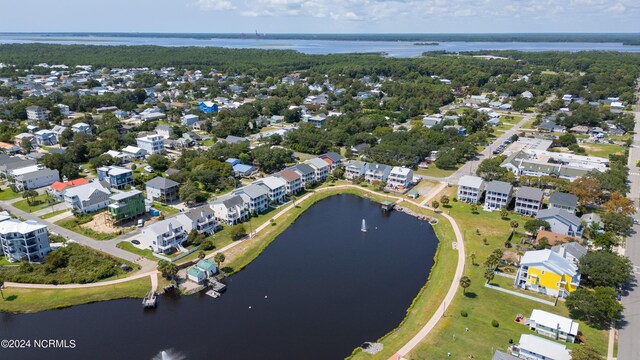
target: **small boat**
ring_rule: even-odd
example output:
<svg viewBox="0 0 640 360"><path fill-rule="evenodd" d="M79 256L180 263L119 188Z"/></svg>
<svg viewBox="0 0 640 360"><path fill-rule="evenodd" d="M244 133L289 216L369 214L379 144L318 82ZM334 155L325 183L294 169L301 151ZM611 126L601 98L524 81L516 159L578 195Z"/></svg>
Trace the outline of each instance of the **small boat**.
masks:
<svg viewBox="0 0 640 360"><path fill-rule="evenodd" d="M364 218L362 221L361 231L363 232L367 232L366 222Z"/></svg>
<svg viewBox="0 0 640 360"><path fill-rule="evenodd" d="M207 295L214 298L218 298L221 294L214 290L210 290L206 292L206 296Z"/></svg>

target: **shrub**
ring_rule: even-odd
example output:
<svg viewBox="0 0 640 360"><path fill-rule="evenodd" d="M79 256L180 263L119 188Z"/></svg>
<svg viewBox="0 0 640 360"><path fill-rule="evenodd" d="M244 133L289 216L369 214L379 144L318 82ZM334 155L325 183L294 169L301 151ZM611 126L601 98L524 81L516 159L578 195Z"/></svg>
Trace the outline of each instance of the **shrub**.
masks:
<svg viewBox="0 0 640 360"><path fill-rule="evenodd" d="M464 317L468 317L468 313L466 311L462 310L460 313L461 316Z"/></svg>
<svg viewBox="0 0 640 360"><path fill-rule="evenodd" d="M496 328L500 327L499 326L499 322L498 321L494 319L493 321L492 319L491 325Z"/></svg>

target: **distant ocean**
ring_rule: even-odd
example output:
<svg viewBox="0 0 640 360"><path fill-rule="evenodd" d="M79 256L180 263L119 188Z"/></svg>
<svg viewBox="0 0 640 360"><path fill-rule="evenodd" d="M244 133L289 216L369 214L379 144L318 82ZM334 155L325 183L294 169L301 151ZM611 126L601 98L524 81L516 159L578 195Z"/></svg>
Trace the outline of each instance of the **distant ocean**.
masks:
<svg viewBox="0 0 640 360"><path fill-rule="evenodd" d="M363 36L365 40L343 39L332 39L327 36L321 39L314 39L310 37L276 38L263 37L257 39L255 35L213 38L202 34L191 36L183 34L93 34L39 33L35 34L17 33L0 33L0 44L35 43L102 45L149 45L179 47L186 46L293 50L308 54L373 53L382 53L392 57L416 57L425 52L437 51L458 52L489 50L515 50L529 52L552 51L568 51L572 52L593 50L625 52L640 52L640 45L625 45L621 42L608 42L600 39L596 42L557 41L442 41L370 40Z"/></svg>

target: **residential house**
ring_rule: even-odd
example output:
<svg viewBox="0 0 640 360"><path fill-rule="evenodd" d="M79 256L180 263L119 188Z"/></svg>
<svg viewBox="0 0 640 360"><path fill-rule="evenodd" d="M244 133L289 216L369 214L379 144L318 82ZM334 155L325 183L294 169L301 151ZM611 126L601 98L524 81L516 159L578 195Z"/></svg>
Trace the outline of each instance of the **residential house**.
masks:
<svg viewBox="0 0 640 360"><path fill-rule="evenodd" d="M410 185L413 181L413 172L410 168L394 166L391 170L388 177L387 182L387 187L393 189L404 190L408 189Z"/></svg>
<svg viewBox="0 0 640 360"><path fill-rule="evenodd" d="M532 290L540 293L563 298L567 296L578 288L580 283L580 275L578 272L578 267L571 261L563 257L559 254L549 249L528 251L522 256L514 284L517 288Z"/></svg>
<svg viewBox="0 0 640 360"><path fill-rule="evenodd" d="M50 247L47 228L46 225L41 224L33 220L21 221L17 219L4 217L4 221L0 221L0 256L4 256L11 262L18 262L24 259L31 263L43 263L46 254L50 251Z"/></svg>
<svg viewBox="0 0 640 360"><path fill-rule="evenodd" d="M313 168L314 172L314 180L311 182L320 182L324 181L327 177L329 173L329 164L325 161L319 158L313 158L303 162Z"/></svg>
<svg viewBox="0 0 640 360"><path fill-rule="evenodd" d="M268 176L257 181L253 183L267 188L268 194L269 202L273 204L280 204L284 202L286 193L286 181L280 177L274 176Z"/></svg>
<svg viewBox="0 0 640 360"><path fill-rule="evenodd" d="M572 262L576 265L578 265L580 258L587 254L588 250L577 241L573 241L552 246L551 250L557 253L566 259Z"/></svg>
<svg viewBox="0 0 640 360"><path fill-rule="evenodd" d="M459 179L458 184L457 198L461 201L469 203L478 203L480 200L484 191L485 185L485 181L481 178L476 176L464 175Z"/></svg>
<svg viewBox="0 0 640 360"><path fill-rule="evenodd" d="M311 184L315 182L316 172L314 168L309 165L305 163L299 163L290 168L292 170L296 172L300 175L301 179L302 188L306 188L308 183Z"/></svg>
<svg viewBox="0 0 640 360"><path fill-rule="evenodd" d="M575 213L578 203L578 197L573 194L561 192L555 192L550 195L549 200L549 208L562 209L573 214Z"/></svg>
<svg viewBox="0 0 640 360"><path fill-rule="evenodd" d="M0 175L1 175L7 178L10 177L14 170L30 167L37 165L37 161L24 159L22 157L5 155L6 154L0 154Z"/></svg>
<svg viewBox="0 0 640 360"><path fill-rule="evenodd" d="M91 135L93 133L90 125L86 123L84 123L80 122L82 123L77 123L71 126L71 130L74 132L79 133L83 133Z"/></svg>
<svg viewBox="0 0 640 360"><path fill-rule="evenodd" d="M145 213L145 206L143 194L140 190L131 190L129 191L115 194L110 197L110 203L108 206L108 211L112 221L117 222L126 221L140 216Z"/></svg>
<svg viewBox="0 0 640 360"><path fill-rule="evenodd" d="M250 184L246 186L232 191L232 193L241 197L244 202L248 205L248 209L250 213L256 213L258 214L266 211L269 205L268 191L265 187L254 184Z"/></svg>
<svg viewBox="0 0 640 360"><path fill-rule="evenodd" d="M155 154L160 154L165 150L164 143L164 138L159 135L146 135L148 136L141 137L136 139L137 147L146 151L148 155Z"/></svg>
<svg viewBox="0 0 640 360"><path fill-rule="evenodd" d="M317 128L321 128L324 125L326 121L326 117L322 116L308 116L310 117L303 116L303 121L309 123L313 125Z"/></svg>
<svg viewBox="0 0 640 360"><path fill-rule="evenodd" d="M279 177L285 181L285 190L286 194L290 195L299 193L302 189L303 185L301 175L295 171L291 169L285 169L273 175Z"/></svg>
<svg viewBox="0 0 640 360"><path fill-rule="evenodd" d="M204 113L217 113L218 111L218 105L211 101L204 101L199 104L198 107L199 110Z"/></svg>
<svg viewBox="0 0 640 360"><path fill-rule="evenodd" d="M27 168L17 169L11 172L12 176L11 181L19 191L36 189L53 184L55 182L60 180L59 172L55 169L50 169L39 166L35 166Z"/></svg>
<svg viewBox="0 0 640 360"><path fill-rule="evenodd" d="M191 266L187 271L187 279L196 283L196 284L200 284L204 282L206 279L206 275L203 271L198 268L194 266Z"/></svg>
<svg viewBox="0 0 640 360"><path fill-rule="evenodd" d="M366 167L367 167L367 163L362 161L354 160L350 160L346 163L345 170L345 178L349 180L362 176L364 176Z"/></svg>
<svg viewBox="0 0 640 360"><path fill-rule="evenodd" d="M110 204L110 191L104 187L102 185L98 180L90 183L69 188L66 189L63 194L64 201L75 211L80 213L87 214L95 212L105 208Z"/></svg>
<svg viewBox="0 0 640 360"><path fill-rule="evenodd" d="M333 172L336 168L342 166L343 164L344 158L339 154L335 152L328 152L328 153L320 155L319 157L329 164L329 172Z"/></svg>
<svg viewBox="0 0 640 360"><path fill-rule="evenodd" d="M229 144L243 143L243 142L247 144L248 146L250 143L250 142L247 138L234 136L232 135L228 135L223 141Z"/></svg>
<svg viewBox="0 0 640 360"><path fill-rule="evenodd" d="M166 114L162 112L162 110L158 108L147 108L139 114L140 118L144 121L154 121L166 118Z"/></svg>
<svg viewBox="0 0 640 360"><path fill-rule="evenodd" d="M26 108L27 116L28 120L39 122L39 121L43 121L48 119L48 116L45 108L38 106L30 106Z"/></svg>
<svg viewBox="0 0 640 360"><path fill-rule="evenodd" d="M518 189L516 193L515 206L515 210L516 212L526 216L536 216L541 208L543 199L543 194L542 190L533 187L523 186Z"/></svg>
<svg viewBox="0 0 640 360"><path fill-rule="evenodd" d="M513 347L512 354L526 360L570 360L571 356L569 351L565 345L530 334L522 334L518 344Z"/></svg>
<svg viewBox="0 0 640 360"><path fill-rule="evenodd" d="M55 125L51 130L55 134L56 138L56 142L59 142L63 132L69 128L64 126L59 125Z"/></svg>
<svg viewBox="0 0 640 360"><path fill-rule="evenodd" d="M361 157L365 157L371 147L370 145L366 143L362 143L351 147L351 150L353 154L358 156Z"/></svg>
<svg viewBox="0 0 640 360"><path fill-rule="evenodd" d="M67 181L62 181L64 182L57 181L50 185L49 189L46 191L50 194L56 197L57 199L62 200L63 198L63 194L65 190L76 186L88 184L87 180L83 178L80 178Z"/></svg>
<svg viewBox="0 0 640 360"><path fill-rule="evenodd" d="M151 180L145 183L147 198L150 201L157 201L164 204L172 202L179 198L179 184L173 180L158 176Z"/></svg>
<svg viewBox="0 0 640 360"><path fill-rule="evenodd" d="M566 131L566 127L562 125L560 125L553 121L547 120L546 120L537 126L539 127L537 127L539 131L550 132L554 132L565 133Z"/></svg>
<svg viewBox="0 0 640 360"><path fill-rule="evenodd" d="M105 166L105 167L96 168L99 181L106 181L112 189L116 189L121 190L127 187L134 186L133 177L133 171L123 167L115 166Z"/></svg>
<svg viewBox="0 0 640 360"><path fill-rule="evenodd" d="M173 128L172 126L166 125L158 125L155 129L156 133L166 139L170 138L173 134L174 133Z"/></svg>
<svg viewBox="0 0 640 360"><path fill-rule="evenodd" d="M486 191L484 209L488 211L499 210L503 208L507 208L512 198L512 192L513 186L509 183L501 181L490 181L486 186Z"/></svg>
<svg viewBox="0 0 640 360"><path fill-rule="evenodd" d="M141 148L129 145L122 149L122 153L131 158L140 160L146 158L144 157L148 154L146 150L141 149Z"/></svg>
<svg viewBox="0 0 640 360"><path fill-rule="evenodd" d="M392 167L383 164L373 163L368 163L366 166L364 176L366 181L370 183L374 181L385 182L387 181L390 173L391 173Z"/></svg>
<svg viewBox="0 0 640 360"><path fill-rule="evenodd" d="M600 232L604 232L604 224L601 219L599 215L595 213L587 213L589 214L585 214L581 217L581 221L585 223L587 228L592 228L592 226L595 226L598 230Z"/></svg>
<svg viewBox="0 0 640 360"><path fill-rule="evenodd" d="M505 353L499 350L496 350L491 360L519 360L519 358L514 356L510 354Z"/></svg>
<svg viewBox="0 0 640 360"><path fill-rule="evenodd" d="M235 225L248 219L250 215L248 206L240 196L235 194L229 194L220 197L211 203L211 207L214 213L215 218L218 222L230 225Z"/></svg>
<svg viewBox="0 0 640 360"><path fill-rule="evenodd" d="M214 262L209 259L202 259L196 263L195 267L199 269L204 272L207 277L211 277L215 275L217 272L217 268Z"/></svg>
<svg viewBox="0 0 640 360"><path fill-rule="evenodd" d="M234 171L236 177L246 177L250 176L257 171L256 167L252 165L241 164L239 159L231 158L230 158L225 161L231 165Z"/></svg>
<svg viewBox="0 0 640 360"><path fill-rule="evenodd" d="M170 218L158 222L143 228L141 235L141 242L145 247L150 249L156 253L168 253L175 249L179 249L184 241L187 237L187 233L181 223L175 218Z"/></svg>
<svg viewBox="0 0 640 360"><path fill-rule="evenodd" d="M533 331L541 335L549 337L554 339L572 343L577 339L579 324L571 319L545 311L538 309L534 309L528 319L525 319L525 324Z"/></svg>
<svg viewBox="0 0 640 360"><path fill-rule="evenodd" d="M28 133L20 133L14 137L14 144L17 146L22 148L23 142L28 141L30 145L30 148L32 148L37 144L36 140L35 135Z"/></svg>
<svg viewBox="0 0 640 360"><path fill-rule="evenodd" d="M540 210L536 218L538 219L547 221L551 226L551 231L569 236L582 237L583 229L581 220L576 216L563 209L550 208L546 209Z"/></svg>
<svg viewBox="0 0 640 360"><path fill-rule="evenodd" d="M181 124L184 126L192 127L199 119L199 117L195 115L191 114L188 114L181 117Z"/></svg>
<svg viewBox="0 0 640 360"><path fill-rule="evenodd" d="M558 244L562 244L572 242L577 242L582 243L583 239L563 234L556 233L551 231L543 230L538 230L536 236L536 244L540 244L544 237L546 242L550 245L554 246Z"/></svg>
<svg viewBox="0 0 640 360"><path fill-rule="evenodd" d="M57 139L56 135L53 131L44 129L46 130L40 130L36 132L35 133L35 137L36 143L40 146L51 146L57 144Z"/></svg>
<svg viewBox="0 0 640 360"><path fill-rule="evenodd" d="M216 219L215 213L209 205L203 205L182 213L181 213L175 217L182 225L185 231L189 233L194 230L201 234L213 234L218 226L218 222Z"/></svg>

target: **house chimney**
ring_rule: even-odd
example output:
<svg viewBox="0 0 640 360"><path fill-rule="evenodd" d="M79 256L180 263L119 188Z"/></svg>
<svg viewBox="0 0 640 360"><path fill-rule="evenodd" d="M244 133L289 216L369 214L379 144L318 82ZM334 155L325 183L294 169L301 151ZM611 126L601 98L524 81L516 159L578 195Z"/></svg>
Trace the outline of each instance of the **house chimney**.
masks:
<svg viewBox="0 0 640 360"><path fill-rule="evenodd" d="M168 225L168 229L170 232L173 231L173 227L171 222L169 222Z"/></svg>

